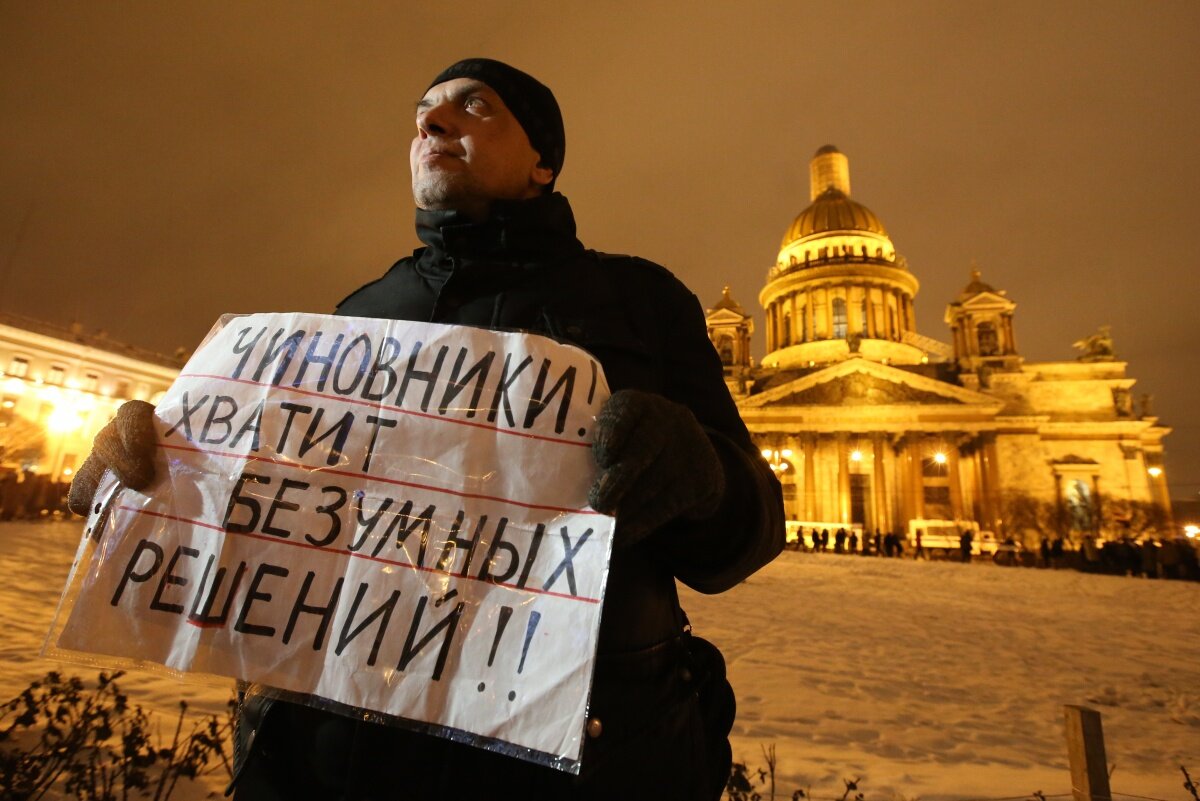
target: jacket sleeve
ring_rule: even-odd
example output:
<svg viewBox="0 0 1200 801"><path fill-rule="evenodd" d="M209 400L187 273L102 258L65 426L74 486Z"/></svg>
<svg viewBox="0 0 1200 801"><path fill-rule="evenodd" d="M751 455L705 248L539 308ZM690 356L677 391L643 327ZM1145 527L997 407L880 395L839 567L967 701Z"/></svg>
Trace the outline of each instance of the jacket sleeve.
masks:
<svg viewBox="0 0 1200 801"><path fill-rule="evenodd" d="M706 520L675 520L655 535L660 554L677 577L692 589L709 594L729 589L778 556L785 541L781 486L755 447L724 382L723 369L718 354L708 338L703 310L696 296L673 279L672 302L663 305L661 320L664 341L663 368L666 373L665 396L690 408L710 438L725 470L726 491L718 510Z"/></svg>

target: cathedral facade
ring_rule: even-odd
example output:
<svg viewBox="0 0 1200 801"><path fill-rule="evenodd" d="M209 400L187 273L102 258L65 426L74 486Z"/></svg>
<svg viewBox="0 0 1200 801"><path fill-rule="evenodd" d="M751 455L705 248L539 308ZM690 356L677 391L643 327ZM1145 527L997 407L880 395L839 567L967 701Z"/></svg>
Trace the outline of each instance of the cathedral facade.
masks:
<svg viewBox="0 0 1200 801"><path fill-rule="evenodd" d="M750 354L753 319L727 292L707 313L708 332L725 366L727 384L753 437L782 481L791 528L838 528L950 537L970 528L985 542L1060 536L1074 540L1166 529L1171 508L1162 463L1163 437L1170 432L1151 414L1148 398L1136 406L1126 363L1116 359L1107 328L1077 344L1083 354L1075 361L1034 363L1024 361L1017 345L1016 303L973 271L963 290L946 305L949 343L918 333L913 309L920 283L874 213L851 198L848 159L828 145L812 158L810 203L790 225L758 299L766 315L766 356L756 366Z"/></svg>

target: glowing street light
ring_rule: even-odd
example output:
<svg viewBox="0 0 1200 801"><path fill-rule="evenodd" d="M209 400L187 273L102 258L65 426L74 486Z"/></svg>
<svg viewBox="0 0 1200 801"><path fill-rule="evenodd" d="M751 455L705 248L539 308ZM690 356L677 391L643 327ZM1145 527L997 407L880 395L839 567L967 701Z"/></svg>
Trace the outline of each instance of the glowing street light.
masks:
<svg viewBox="0 0 1200 801"><path fill-rule="evenodd" d="M1184 526L1184 533L1188 538L1193 539L1200 535L1200 526L1194 524L1190 524Z"/></svg>
<svg viewBox="0 0 1200 801"><path fill-rule="evenodd" d="M939 451L934 454L933 457L934 462L940 465L943 465L947 463L947 457L946 453Z"/></svg>
<svg viewBox="0 0 1200 801"><path fill-rule="evenodd" d="M789 449L785 448L781 450L766 448L761 450L761 454L768 462L773 472L778 473L783 473L790 469L790 465L786 460L792 458L793 452Z"/></svg>
<svg viewBox="0 0 1200 801"><path fill-rule="evenodd" d="M46 421L47 429L52 433L62 435L68 434L82 427L84 420L74 406L70 404L62 404L55 408Z"/></svg>
<svg viewBox="0 0 1200 801"><path fill-rule="evenodd" d="M1147 473L1154 478L1158 478L1162 475L1163 471L1161 467L1153 466L1147 469Z"/></svg>
<svg viewBox="0 0 1200 801"><path fill-rule="evenodd" d="M850 460L854 462L861 462L863 457L862 451L855 449L850 454Z"/></svg>

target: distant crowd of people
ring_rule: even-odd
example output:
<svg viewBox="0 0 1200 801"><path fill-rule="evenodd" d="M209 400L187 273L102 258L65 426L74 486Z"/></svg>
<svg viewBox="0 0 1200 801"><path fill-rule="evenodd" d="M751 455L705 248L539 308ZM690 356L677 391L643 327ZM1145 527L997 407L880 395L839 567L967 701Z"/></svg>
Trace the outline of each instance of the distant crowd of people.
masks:
<svg viewBox="0 0 1200 801"><path fill-rule="evenodd" d="M861 539L857 530L840 527L832 534L832 552L839 554L860 554L864 556L880 556L890 558L904 557L905 540L895 532L884 533L878 530L872 535L865 531ZM798 531L798 539L789 543L790 548L807 552L830 552L831 535L828 528L818 529L814 528L808 533L801 527Z"/></svg>
<svg viewBox="0 0 1200 801"><path fill-rule="evenodd" d="M1010 537L999 543L995 551L982 554L999 565L1035 567L1050 569L1070 568L1095 573L1169 579L1200 580L1200 543L1181 535L1173 538L1146 536L1137 540L1128 536L1107 540L1094 536L1086 536L1078 546L1062 537L1042 537L1038 549L1027 549ZM806 552L901 558L928 559L936 552L966 563L972 561L975 549L974 532L968 529L959 532L956 542L940 535L937 542L958 547L928 548L924 530L918 528L910 540L894 532L866 531L860 536L858 529L839 527L831 534L828 528L801 528L787 547Z"/></svg>
<svg viewBox="0 0 1200 801"><path fill-rule="evenodd" d="M66 499L70 481L58 482L51 481L50 476L31 473L8 472L0 475L0 521L43 519L48 516L67 514Z"/></svg>
<svg viewBox="0 0 1200 801"><path fill-rule="evenodd" d="M1200 580L1200 554L1196 540L1181 536L1170 538L1143 537L1139 542L1129 537L1111 540L1099 540L1093 536L1085 538L1079 551L1079 568L1087 572L1092 572L1169 579Z"/></svg>

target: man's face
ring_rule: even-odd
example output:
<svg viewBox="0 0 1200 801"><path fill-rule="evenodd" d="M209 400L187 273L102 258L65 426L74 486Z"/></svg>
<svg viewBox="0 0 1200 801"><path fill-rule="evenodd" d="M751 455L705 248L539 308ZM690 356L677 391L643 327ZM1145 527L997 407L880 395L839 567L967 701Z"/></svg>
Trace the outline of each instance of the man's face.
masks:
<svg viewBox="0 0 1200 801"><path fill-rule="evenodd" d="M410 149L410 164L414 199L418 207L429 210L455 209L479 218L486 217L492 200L534 198L554 178L550 168L537 166L541 156L532 147L524 130L497 94L485 84L469 78L458 78L432 86L417 105L416 118L417 132Z"/></svg>

